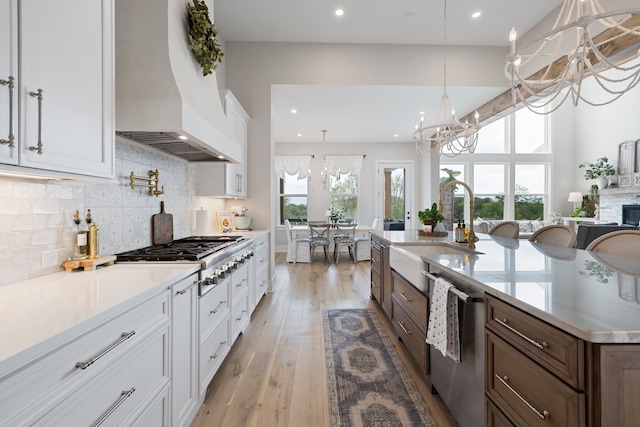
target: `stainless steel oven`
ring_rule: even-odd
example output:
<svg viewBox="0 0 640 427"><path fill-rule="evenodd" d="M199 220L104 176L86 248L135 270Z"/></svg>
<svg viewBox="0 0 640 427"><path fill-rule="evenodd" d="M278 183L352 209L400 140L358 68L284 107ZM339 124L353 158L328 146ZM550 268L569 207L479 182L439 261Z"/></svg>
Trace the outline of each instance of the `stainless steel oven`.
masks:
<svg viewBox="0 0 640 427"><path fill-rule="evenodd" d="M116 262L121 263L127 262L170 263L195 263L200 264L199 279L199 296L204 295L222 281L238 267L249 260L253 255L250 240L246 240L241 236L194 236L116 254Z"/></svg>

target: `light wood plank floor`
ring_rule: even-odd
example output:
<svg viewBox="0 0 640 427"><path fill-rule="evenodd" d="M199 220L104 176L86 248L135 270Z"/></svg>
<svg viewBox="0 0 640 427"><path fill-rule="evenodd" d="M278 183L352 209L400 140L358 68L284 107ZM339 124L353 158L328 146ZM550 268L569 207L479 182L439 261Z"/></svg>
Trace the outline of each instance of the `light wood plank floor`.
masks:
<svg viewBox="0 0 640 427"><path fill-rule="evenodd" d="M330 426L329 407L324 345L322 310L334 308L373 308L378 310L378 317L387 332L392 331L390 323L375 301L370 299L370 266L369 262L351 263L345 255L339 264L326 264L318 251L313 264L287 264L284 253L276 253L276 281L273 293L266 294L254 312L248 329L237 341L209 386L205 400L191 427L242 426L316 426L323 427ZM440 427L457 426L439 397L431 395L417 373L417 367L409 357L403 344L395 339L391 341Z"/></svg>

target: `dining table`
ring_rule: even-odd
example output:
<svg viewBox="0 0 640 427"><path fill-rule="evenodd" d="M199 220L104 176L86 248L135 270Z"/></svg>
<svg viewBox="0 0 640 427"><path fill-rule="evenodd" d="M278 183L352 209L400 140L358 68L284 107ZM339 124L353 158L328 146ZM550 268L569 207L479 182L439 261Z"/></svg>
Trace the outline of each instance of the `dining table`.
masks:
<svg viewBox="0 0 640 427"><path fill-rule="evenodd" d="M293 238L289 245L295 244L295 239L300 238L309 237L310 231L308 224L301 224L290 227L293 234ZM371 225L364 225L358 224L355 229L354 237L369 237L369 232L373 230L373 226L372 228ZM335 227L335 223L320 224L329 226L329 232L328 237L331 242L339 229ZM291 250L295 250L295 248L288 248Z"/></svg>

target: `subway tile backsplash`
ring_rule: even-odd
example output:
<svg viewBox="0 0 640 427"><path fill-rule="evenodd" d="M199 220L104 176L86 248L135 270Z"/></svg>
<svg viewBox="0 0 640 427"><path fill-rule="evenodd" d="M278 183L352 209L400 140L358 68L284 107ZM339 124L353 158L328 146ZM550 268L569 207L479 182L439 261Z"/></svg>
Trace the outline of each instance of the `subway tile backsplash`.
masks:
<svg viewBox="0 0 640 427"><path fill-rule="evenodd" d="M151 216L160 211L160 202L164 200L166 213L173 214L175 239L194 234L195 220L195 206L213 210L222 209L225 202L221 199L195 197L195 171L183 160L116 138L116 183L81 183L73 181L46 181L0 176L0 285L11 283L63 270L60 266L44 270L41 265L42 250L65 248L70 256L72 249L72 233L75 229L73 214L77 208L83 219L87 209L91 209L92 216L99 227L99 248L102 256L151 245ZM157 196L149 196L149 189L143 187L131 189L129 185L129 176L132 171L138 176L148 176L148 171L159 169L159 185L164 187L164 194Z"/></svg>

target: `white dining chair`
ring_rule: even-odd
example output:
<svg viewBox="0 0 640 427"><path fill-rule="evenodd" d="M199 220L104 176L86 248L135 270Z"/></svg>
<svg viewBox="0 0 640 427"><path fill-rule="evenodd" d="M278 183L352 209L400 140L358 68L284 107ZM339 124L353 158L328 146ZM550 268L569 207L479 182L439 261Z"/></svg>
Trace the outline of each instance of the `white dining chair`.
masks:
<svg viewBox="0 0 640 427"><path fill-rule="evenodd" d="M356 262L355 251L355 230L357 226L357 223L335 223L336 233L334 237L334 260L338 265L340 252L342 248L347 248L350 255L354 262Z"/></svg>
<svg viewBox="0 0 640 427"><path fill-rule="evenodd" d="M362 233L355 236L354 241L354 254L356 262L365 261L369 261L371 258L370 254L371 250L370 241L370 234L367 230ZM372 230L376 230L379 222L378 218L374 218L371 227Z"/></svg>
<svg viewBox="0 0 640 427"><path fill-rule="evenodd" d="M288 219L284 220L287 233L288 246L287 255L287 262L292 263L298 263L296 262L306 263L310 263L310 241L309 237L298 237L293 231L290 223Z"/></svg>

